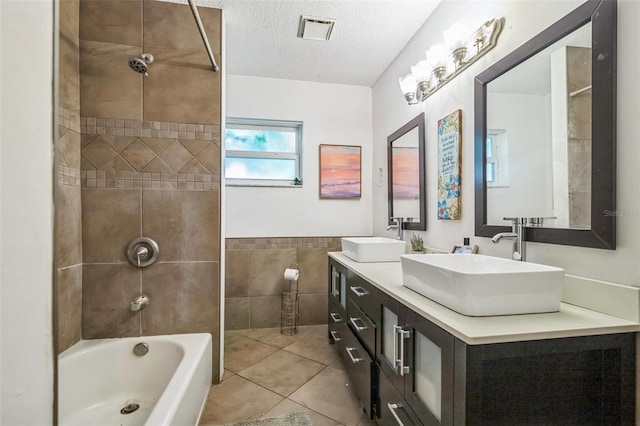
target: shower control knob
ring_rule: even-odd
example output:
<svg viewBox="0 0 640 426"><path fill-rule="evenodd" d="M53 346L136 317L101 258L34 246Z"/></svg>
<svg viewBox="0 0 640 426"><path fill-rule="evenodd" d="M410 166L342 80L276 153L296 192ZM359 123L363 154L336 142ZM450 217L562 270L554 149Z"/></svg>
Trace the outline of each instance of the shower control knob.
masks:
<svg viewBox="0 0 640 426"><path fill-rule="evenodd" d="M157 242L148 237L140 237L131 241L126 250L127 259L135 266L141 268L148 266L155 262L159 253L159 248Z"/></svg>

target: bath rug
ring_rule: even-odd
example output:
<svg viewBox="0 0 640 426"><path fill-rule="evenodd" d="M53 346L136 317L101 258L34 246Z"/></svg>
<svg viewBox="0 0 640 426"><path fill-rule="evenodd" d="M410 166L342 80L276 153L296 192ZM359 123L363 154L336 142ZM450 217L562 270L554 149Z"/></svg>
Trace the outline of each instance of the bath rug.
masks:
<svg viewBox="0 0 640 426"><path fill-rule="evenodd" d="M239 422L225 425L226 426L311 426L312 424L306 412L297 412L281 416L259 420Z"/></svg>

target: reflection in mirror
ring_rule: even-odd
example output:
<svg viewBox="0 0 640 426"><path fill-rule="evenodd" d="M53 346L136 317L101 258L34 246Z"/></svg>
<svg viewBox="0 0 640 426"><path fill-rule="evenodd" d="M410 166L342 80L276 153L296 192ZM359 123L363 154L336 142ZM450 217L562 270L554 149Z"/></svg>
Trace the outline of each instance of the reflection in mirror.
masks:
<svg viewBox="0 0 640 426"><path fill-rule="evenodd" d="M424 163L424 113L422 113L388 137L389 197L389 217L404 217L403 229L426 230L425 206Z"/></svg>
<svg viewBox="0 0 640 426"><path fill-rule="evenodd" d="M617 5L616 0L587 0L570 13L477 76L474 85L475 179L475 235L489 237L511 229L505 217L545 218L544 222L527 229L526 241L610 249L616 248L615 210L616 198L616 31Z"/></svg>
<svg viewBox="0 0 640 426"><path fill-rule="evenodd" d="M556 217L543 222L548 227L590 229L591 189L591 24L589 23L487 84L487 130L486 149L487 223L493 225L505 225L504 217ZM509 169L515 171L510 178Z"/></svg>

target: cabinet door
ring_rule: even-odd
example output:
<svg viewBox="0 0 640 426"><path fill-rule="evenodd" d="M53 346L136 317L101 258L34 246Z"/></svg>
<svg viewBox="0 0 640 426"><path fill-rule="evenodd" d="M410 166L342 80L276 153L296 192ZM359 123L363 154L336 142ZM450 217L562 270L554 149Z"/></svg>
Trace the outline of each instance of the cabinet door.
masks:
<svg viewBox="0 0 640 426"><path fill-rule="evenodd" d="M453 421L454 349L454 337L442 329L405 307L405 318L407 323L403 328L405 332L409 330L409 337L406 342L407 348L404 353L405 357L404 364L410 367L405 372L405 382L404 397L422 423L426 425L451 425Z"/></svg>
<svg viewBox="0 0 640 426"><path fill-rule="evenodd" d="M333 261L329 259L329 298L341 307L344 312L346 312L347 304L347 270Z"/></svg>
<svg viewBox="0 0 640 426"><path fill-rule="evenodd" d="M406 347L399 332L404 324L404 309L403 305L385 294L381 293L378 296L378 305L379 318L378 335L376 341L376 358L381 369L396 388L402 395L404 393L405 383L405 378L401 364L400 366L402 352Z"/></svg>

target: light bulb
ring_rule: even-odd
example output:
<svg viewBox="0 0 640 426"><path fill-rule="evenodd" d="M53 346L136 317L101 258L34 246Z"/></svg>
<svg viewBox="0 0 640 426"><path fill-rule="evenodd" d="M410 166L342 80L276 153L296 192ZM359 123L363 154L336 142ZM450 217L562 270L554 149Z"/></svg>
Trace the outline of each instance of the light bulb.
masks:
<svg viewBox="0 0 640 426"><path fill-rule="evenodd" d="M443 31L443 37L448 47L453 51L466 46L467 42L470 32L469 27L463 22L456 22L447 30Z"/></svg>
<svg viewBox="0 0 640 426"><path fill-rule="evenodd" d="M447 65L450 50L442 44L437 44L432 46L426 53L427 59L431 65L432 69L436 69L442 67L446 67Z"/></svg>
<svg viewBox="0 0 640 426"><path fill-rule="evenodd" d="M408 93L414 93L416 89L417 84L416 80L412 74L408 74L404 76L399 78L399 82L403 95L407 94Z"/></svg>
<svg viewBox="0 0 640 426"><path fill-rule="evenodd" d="M415 65L411 67L411 73L417 83L426 82L430 81L432 69L427 60L422 60Z"/></svg>

